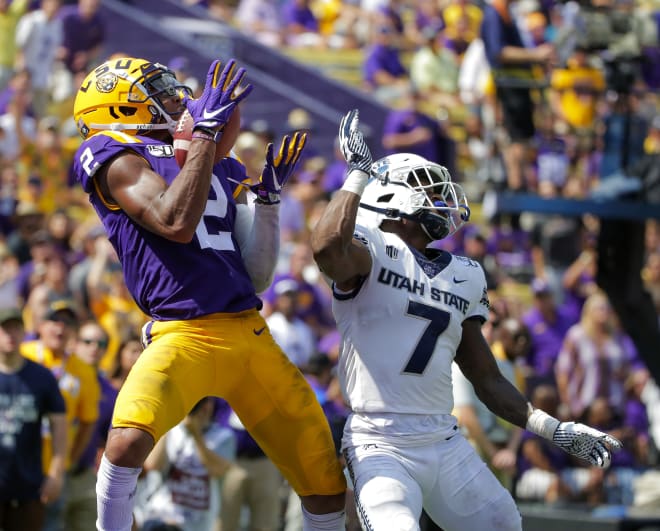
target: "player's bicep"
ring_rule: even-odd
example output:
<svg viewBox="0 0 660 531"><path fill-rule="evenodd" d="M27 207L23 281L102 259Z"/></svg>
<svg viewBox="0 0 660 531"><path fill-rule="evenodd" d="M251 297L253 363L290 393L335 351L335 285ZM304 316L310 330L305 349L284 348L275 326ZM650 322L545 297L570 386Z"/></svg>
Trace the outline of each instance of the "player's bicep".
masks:
<svg viewBox="0 0 660 531"><path fill-rule="evenodd" d="M354 238L344 254L335 257L331 264L326 268L324 268L324 273L334 280L336 287L343 291L348 291L357 287L360 283L363 277L367 276L371 270L372 264L372 259L367 247L361 242ZM330 268L330 272L325 270Z"/></svg>
<svg viewBox="0 0 660 531"><path fill-rule="evenodd" d="M110 162L106 170L98 175L102 191L107 190L110 199L134 221L152 232L166 236L168 223L158 207L159 199L166 190L167 185L163 178L151 169L146 160L136 154L124 153Z"/></svg>

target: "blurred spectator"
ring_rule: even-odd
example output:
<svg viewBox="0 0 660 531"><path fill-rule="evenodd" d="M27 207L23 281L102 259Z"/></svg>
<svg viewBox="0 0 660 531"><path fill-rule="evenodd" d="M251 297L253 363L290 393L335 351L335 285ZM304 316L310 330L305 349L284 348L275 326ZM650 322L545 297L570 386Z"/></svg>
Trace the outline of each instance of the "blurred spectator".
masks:
<svg viewBox="0 0 660 531"><path fill-rule="evenodd" d="M99 415L89 442L84 451L77 462L72 464L67 483L67 495L65 503L65 530L70 531L87 531L95 527L97 514L95 489L97 464L104 448L111 422L117 391L99 369L99 364L108 345L108 338L104 330L94 321L82 322L79 328L74 350L75 354L85 363L94 368L100 390L99 409Z"/></svg>
<svg viewBox="0 0 660 531"><path fill-rule="evenodd" d="M390 18L381 14L376 20L376 24L370 32L369 45L366 51L363 66L363 76L366 89L374 93L375 97L384 102L392 102L409 90L410 84L408 73L401 60L396 27Z"/></svg>
<svg viewBox="0 0 660 531"><path fill-rule="evenodd" d="M330 194L337 190L342 186L347 174L348 166L341 153L338 138L335 138L333 145L333 154L334 158L329 163L325 169L323 179L323 188L326 193Z"/></svg>
<svg viewBox="0 0 660 531"><path fill-rule="evenodd" d="M327 297L327 293L322 291L316 283L319 279L319 271L313 259L311 248L307 242L297 242L292 245L285 267L279 269L271 285L262 295L264 306L261 313L267 318L274 310L274 304L276 296L274 288L277 283L285 279L293 280L297 285L297 292L296 315L312 327L317 337L321 337L326 332L335 328L330 312L330 301Z"/></svg>
<svg viewBox="0 0 660 531"><path fill-rule="evenodd" d="M612 462L610 467L606 472L604 480L604 501L609 504L616 505L632 505L634 496L633 482L647 463L648 447L646 449L645 455L641 456L636 452L640 450L644 451L643 447L648 440L648 425L631 425L625 419L625 415L617 415L612 409L607 399L603 397L598 397L588 406L585 417L595 429L603 430L617 438L623 443L623 449L612 456ZM642 457L641 462L637 457Z"/></svg>
<svg viewBox="0 0 660 531"><path fill-rule="evenodd" d="M0 0L0 91L6 86L13 73L16 57L16 47L15 38L17 25L20 18L27 10L29 6L29 0Z"/></svg>
<svg viewBox="0 0 660 531"><path fill-rule="evenodd" d="M594 467L586 468L574 465L570 456L544 439L526 430L522 437L518 462L518 478L516 482L516 495L518 499L526 501L541 501L547 503L555 503L565 501L585 501L595 504L603 501L602 485L603 471ZM558 415L559 398L556 390L552 385L544 384L537 387L532 394L531 403L536 408L540 408L552 415Z"/></svg>
<svg viewBox="0 0 660 531"><path fill-rule="evenodd" d="M274 340L280 346L291 362L300 368L305 366L311 357L315 353L316 339L313 329L298 316L297 302L298 298L298 284L295 279L285 278L273 283L273 290L275 294L275 300L273 306L273 312L265 319L268 325Z"/></svg>
<svg viewBox="0 0 660 531"><path fill-rule="evenodd" d="M548 283L540 278L535 278L531 284L534 299L532 308L526 311L523 317L523 322L530 333L530 348L527 355L526 365L529 370L527 384L530 391L542 382L556 386L554 369L564 338L570 327L576 322L571 313L567 312L563 307L557 305L552 291Z"/></svg>
<svg viewBox="0 0 660 531"><path fill-rule="evenodd" d="M642 277L646 291L648 292L653 300L656 311L658 313L659 323L660 325L660 250L650 252L646 259L645 264L642 270Z"/></svg>
<svg viewBox="0 0 660 531"><path fill-rule="evenodd" d="M387 154L403 152L412 153L441 164L447 167L451 173L454 168L454 150L453 143L444 130L440 122L423 112L423 106L426 102L424 95L417 90L410 90L407 94L403 104L400 109L393 109L387 114L383 128L382 142Z"/></svg>
<svg viewBox="0 0 660 531"><path fill-rule="evenodd" d="M122 276L121 265L114 249L107 238L95 239L95 251L86 282L91 312L95 320L102 326L109 338L109 344L106 352L100 363L101 370L108 372L113 367L118 348L124 339L136 333L147 320L145 316L129 293Z"/></svg>
<svg viewBox="0 0 660 531"><path fill-rule="evenodd" d="M198 402L181 422L160 439L145 462L144 467L147 472L155 472L151 494L144 510L145 527L152 525L154 521L181 526L182 529L194 531L213 531L220 498L218 479L223 477L231 467L231 463L235 457L236 445L234 435L230 429L220 426L213 421L215 402L214 397L207 397Z"/></svg>
<svg viewBox="0 0 660 531"><path fill-rule="evenodd" d="M617 321L606 295L601 292L595 292L585 301L580 321L568 330L556 363L555 370L558 388L561 400L570 410L572 417L581 418L589 405L597 398L605 398L615 414L621 414L625 406L625 380L633 372L643 368L631 339L619 330Z"/></svg>
<svg viewBox="0 0 660 531"><path fill-rule="evenodd" d="M428 26L421 32L424 39L423 45L413 54L410 67L410 76L413 86L421 93L432 102L433 106L440 106L447 111L454 111L460 102L458 95L458 83L459 63L455 53L445 47L444 34L441 27Z"/></svg>
<svg viewBox="0 0 660 531"><path fill-rule="evenodd" d="M282 4L281 18L287 45L298 47L319 46L323 45L323 39L319 31L319 22L310 7L311 0L287 0Z"/></svg>
<svg viewBox="0 0 660 531"><path fill-rule="evenodd" d="M540 196L550 198L561 196L569 176L569 160L566 143L563 133L563 127L560 122L556 122L551 112L543 112L539 120L540 123L536 130L535 143L536 152L535 161L536 172L534 177L527 180L533 189L537 191Z"/></svg>
<svg viewBox="0 0 660 531"><path fill-rule="evenodd" d="M579 320L580 314L585 300L593 293L599 289L596 280L598 260L597 249L597 236L590 231L583 232L583 245L581 253L565 271L562 280L562 284L565 294L563 307L574 316L575 323Z"/></svg>
<svg viewBox="0 0 660 531"><path fill-rule="evenodd" d="M458 0L447 5L442 11L442 16L446 26L447 38L455 40L460 39L469 44L479 35L483 14L480 8L474 3L469 0Z"/></svg>
<svg viewBox="0 0 660 531"><path fill-rule="evenodd" d="M20 18L16 32L16 44L19 50L17 62L20 68L25 68L30 72L32 89L32 106L37 117L41 118L46 115L47 106L50 102L49 83L57 56L57 52L63 42L63 34L62 21L56 16L62 4L61 0L40 0L40 9L29 12Z"/></svg>
<svg viewBox="0 0 660 531"><path fill-rule="evenodd" d="M52 302L48 311L38 329L39 339L21 343L21 355L50 369L58 381L66 406L66 413L69 447L66 464L67 472L71 472L74 465L78 463L93 434L98 416L98 406L100 391L94 368L88 365L76 356L71 354L71 350L79 323L71 301L62 300ZM48 507L45 531L63 530L64 506L68 490L67 485L60 499ZM51 434L45 433L43 466L48 467L51 460Z"/></svg>
<svg viewBox="0 0 660 531"><path fill-rule="evenodd" d="M42 531L46 506L59 498L64 479L67 448L65 405L56 380L48 369L20 355L19 348L24 333L21 312L17 307L0 310L0 400L3 412L3 421L0 425L0 526L4 531ZM47 421L52 435L52 459L42 472L42 421Z"/></svg>
<svg viewBox="0 0 660 531"><path fill-rule="evenodd" d="M587 51L581 48L576 48L565 67L554 69L550 79L551 89L549 96L553 111L559 118L574 128L580 130L593 127L600 95L605 91L605 78L603 72L589 64Z"/></svg>
<svg viewBox="0 0 660 531"><path fill-rule="evenodd" d="M0 159L11 160L16 160L19 156L24 155L36 137L37 127L37 122L33 117L29 115L30 95L28 92L20 92L16 91L12 95L5 113L0 116Z"/></svg>
<svg viewBox="0 0 660 531"><path fill-rule="evenodd" d="M270 46L278 46L282 43L283 37L283 30L277 5L276 0L240 0L234 18L235 22L242 31L253 36L261 43Z"/></svg>
<svg viewBox="0 0 660 531"><path fill-rule="evenodd" d="M116 390L120 389L125 381L131 369L141 354L143 349L139 336L130 336L119 346L114 369L109 372L111 383Z"/></svg>
<svg viewBox="0 0 660 531"><path fill-rule="evenodd" d="M34 331L38 330L50 305L53 300L71 299L71 293L68 284L68 274L69 268L61 254L54 254L43 266L44 270L42 275L38 270L33 273L40 277L30 292L25 305L25 310L30 317L30 331Z"/></svg>
<svg viewBox="0 0 660 531"><path fill-rule="evenodd" d="M35 236L44 234L44 216L33 203L19 203L16 207L13 220L15 228L7 238L7 244L10 250L22 266L27 263L32 259L32 247L31 242L37 243ZM3 172L3 180L10 172L6 168ZM26 293L22 292L21 295L26 296Z"/></svg>
<svg viewBox="0 0 660 531"><path fill-rule="evenodd" d="M71 96L79 85L86 72L92 67L99 57L105 38L105 23L99 12L100 0L79 0L77 5L64 6L60 11L60 17L62 21L63 33L63 44L57 54L62 60L66 69L60 72L62 79L58 82L63 85L62 94L57 98L64 99Z"/></svg>
<svg viewBox="0 0 660 531"><path fill-rule="evenodd" d="M509 144L504 151L507 170L508 187L512 190L523 190L526 186L523 176L523 164L528 143L533 138L535 131L533 120L533 105L529 89L534 82L531 65L535 63L546 63L553 57L554 49L551 45L546 43L531 49L525 48L511 13L510 8L512 0L494 0L491 4L485 5L483 23L481 27L481 34L489 64L493 71L497 95L502 111L504 127L509 137Z"/></svg>
<svg viewBox="0 0 660 531"><path fill-rule="evenodd" d="M13 308L20 307L21 299L19 295L18 281L17 280L19 268L18 260L10 251L8 247L5 243L0 243L0 309Z"/></svg>
<svg viewBox="0 0 660 531"><path fill-rule="evenodd" d="M281 507L280 491L283 481L282 476L276 467L264 453L247 431L238 417L225 402L221 400L218 416L221 425L231 427L236 438L236 458L234 466L230 467L223 480L221 487L220 528L224 530L232 530L244 527L266 531L275 531L279 530ZM249 510L249 521L245 522L241 517L246 506Z"/></svg>
<svg viewBox="0 0 660 531"><path fill-rule="evenodd" d="M420 0L415 4L414 24L409 24L407 28L412 28L411 34L409 38L417 47L426 45L431 33L441 32L445 28L445 24L440 3L434 0Z"/></svg>

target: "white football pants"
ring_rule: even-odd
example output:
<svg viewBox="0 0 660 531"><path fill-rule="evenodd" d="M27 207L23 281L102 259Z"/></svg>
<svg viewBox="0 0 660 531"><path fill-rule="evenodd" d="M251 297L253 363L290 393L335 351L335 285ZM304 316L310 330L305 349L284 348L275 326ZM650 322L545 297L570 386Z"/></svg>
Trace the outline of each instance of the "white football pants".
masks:
<svg viewBox="0 0 660 531"><path fill-rule="evenodd" d="M368 444L347 448L344 452L355 493L356 507L362 528L366 531L400 531L419 530L419 520L423 507L434 522L446 531L522 531L522 523L520 514L511 495L496 478L462 435L458 433L449 439L427 445L395 448L390 444Z"/></svg>

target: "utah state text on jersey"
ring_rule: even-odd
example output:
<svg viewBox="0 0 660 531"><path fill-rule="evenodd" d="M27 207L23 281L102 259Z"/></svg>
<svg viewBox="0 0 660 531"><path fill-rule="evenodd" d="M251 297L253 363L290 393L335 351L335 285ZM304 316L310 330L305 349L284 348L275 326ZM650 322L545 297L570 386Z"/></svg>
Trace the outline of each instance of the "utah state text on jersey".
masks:
<svg viewBox="0 0 660 531"><path fill-rule="evenodd" d="M382 266L377 278L379 283L399 289L404 289L411 293L424 297L427 292L431 299L456 308L465 315L469 307L469 300L450 292L441 290L435 287L428 288L426 283L411 279Z"/></svg>

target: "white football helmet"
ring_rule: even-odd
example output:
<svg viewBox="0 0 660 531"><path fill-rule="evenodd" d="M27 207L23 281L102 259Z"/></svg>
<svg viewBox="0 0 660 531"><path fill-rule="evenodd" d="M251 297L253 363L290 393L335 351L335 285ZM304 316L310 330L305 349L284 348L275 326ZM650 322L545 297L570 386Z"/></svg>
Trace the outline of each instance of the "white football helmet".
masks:
<svg viewBox="0 0 660 531"><path fill-rule="evenodd" d="M427 160L420 156L407 153L399 153L382 158L374 162L371 168L371 176L362 196L358 213L362 221L374 223L378 228L384 219L409 219L420 223L425 233L433 240L439 240L456 232L471 217L467 199L461 186L452 182L449 172L445 167Z"/></svg>

